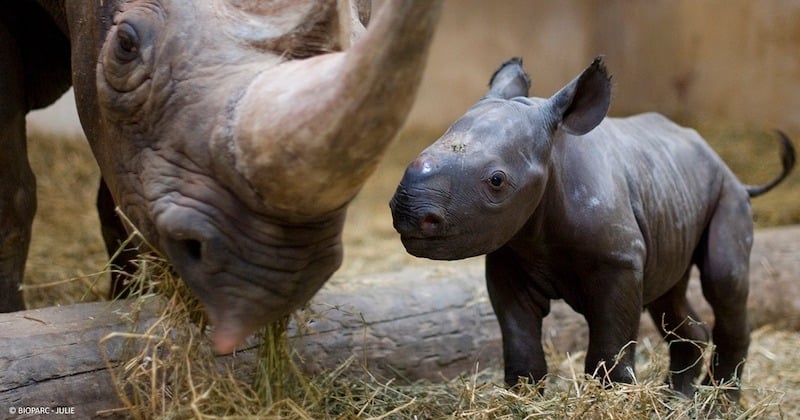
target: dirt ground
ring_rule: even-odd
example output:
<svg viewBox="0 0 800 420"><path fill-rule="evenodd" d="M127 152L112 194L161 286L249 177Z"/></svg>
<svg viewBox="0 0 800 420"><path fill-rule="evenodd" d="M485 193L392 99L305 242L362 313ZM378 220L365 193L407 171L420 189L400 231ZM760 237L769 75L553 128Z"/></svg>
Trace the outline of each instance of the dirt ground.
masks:
<svg viewBox="0 0 800 420"><path fill-rule="evenodd" d="M98 179L98 171L84 138L66 139L33 135L29 143L31 163L37 176L39 196L39 210L34 224L33 237L25 276L25 294L28 307L33 308L104 299L108 288L108 276L102 272L107 257L100 236L94 203ZM345 262L333 281L351 275L391 271L407 265L423 265L432 263L407 255L392 227L388 203L407 163L427 144L440 134L405 131L395 141L383 163L351 206L344 234L345 246ZM799 399L800 379L795 372L800 370L796 350L800 342L800 332L763 328L754 334L745 380L748 385L764 390L779 399L775 413L792 417L800 414ZM779 170L778 145L771 133L747 129L724 127L711 127L700 130L736 173L747 183L761 183L773 177ZM753 201L757 227L800 223L800 171L796 170L779 189Z"/></svg>

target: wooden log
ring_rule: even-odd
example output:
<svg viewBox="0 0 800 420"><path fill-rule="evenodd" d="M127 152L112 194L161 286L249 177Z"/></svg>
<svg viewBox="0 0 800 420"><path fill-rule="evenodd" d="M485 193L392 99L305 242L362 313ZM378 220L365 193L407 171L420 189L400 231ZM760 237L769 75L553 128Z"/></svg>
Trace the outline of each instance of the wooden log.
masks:
<svg viewBox="0 0 800 420"><path fill-rule="evenodd" d="M430 268L409 268L396 272L334 280L315 297L311 310L315 314L304 328L292 327L294 344L307 370L312 373L338 366L344 360L354 356L356 368L366 367L372 374L413 379L450 377L479 368L501 364L500 335L484 286L482 259L438 264ZM97 342L109 333L130 331L131 325L128 315L130 302L118 302L99 302L47 308L0 315L0 418L11 414L12 409L31 407L72 407L78 418L92 417L99 411L120 407ZM751 295L749 306L753 327L772 323L784 328L800 329L800 226L758 231L751 261ZM586 344L586 327L581 317L561 302L554 302L551 314L545 320L545 337L560 351L583 350ZM697 280L692 280L689 298L704 320L711 321L711 312L703 300ZM154 317L153 308L145 308L139 321L139 329ZM652 323L643 323L641 334L655 335ZM236 356L239 361L253 358L252 351L245 350ZM104 413L103 417L115 416L113 411ZM112 346L109 351L113 360L115 350ZM24 415L11 418L36 418Z"/></svg>
<svg viewBox="0 0 800 420"><path fill-rule="evenodd" d="M501 363L500 334L485 290L482 258L463 262L443 263L428 271L412 268L396 272L346 280L349 290L323 291L316 297L315 302L327 302L344 312L316 324L317 333L305 340L302 350L311 369L332 368L347 355L365 361L372 372L384 374L397 373L409 378L424 378L449 377L474 369L476 363L483 367ZM751 256L749 312L751 327L756 328L768 324L787 329L800 330L800 226L757 230ZM555 301L543 325L544 338L560 351L585 350L588 340L588 329L583 318L562 301ZM713 323L713 312L702 296L698 274L695 269L688 291L689 300L703 321ZM648 315L643 315L639 336L659 337L655 325Z"/></svg>
<svg viewBox="0 0 800 420"><path fill-rule="evenodd" d="M55 407L74 407L77 417L88 418L99 410L112 409L120 406L100 352L99 341L112 331L128 331L130 323L122 314L130 311L128 302L97 302L39 309L0 315L0 418L8 415L12 418L38 418L36 411L29 412L30 416L22 415L14 416L28 409L37 409Z"/></svg>

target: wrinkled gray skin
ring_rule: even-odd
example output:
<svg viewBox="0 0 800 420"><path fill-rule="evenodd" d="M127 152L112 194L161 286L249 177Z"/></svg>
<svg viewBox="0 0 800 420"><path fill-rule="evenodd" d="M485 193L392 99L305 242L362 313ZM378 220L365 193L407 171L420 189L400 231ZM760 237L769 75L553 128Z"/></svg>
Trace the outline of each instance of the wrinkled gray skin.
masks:
<svg viewBox="0 0 800 420"><path fill-rule="evenodd" d="M114 251L128 233L112 210L118 206L154 248L165 254L204 305L215 328L212 337L216 351L227 352L259 326L276 319L305 303L341 264L341 233L347 205L374 169L388 143L403 122L415 96L439 10L439 2L391 1L374 17L367 31L362 24L370 17L369 1L237 0L186 1L182 0L27 1L13 0L0 2L0 179L0 312L24 308L19 291L36 203L34 178L26 158L24 117L28 111L48 105L73 84L80 118L103 177L97 202L109 251ZM130 251L115 262L128 270Z"/></svg>
<svg viewBox="0 0 800 420"><path fill-rule="evenodd" d="M794 162L793 148L784 136L783 175L768 185L756 188L743 185L695 131L677 125L658 114L649 113L621 119L605 117L610 102L611 84L605 68L599 59L551 98L527 98L529 82L519 59L506 62L492 77L489 93L410 164L390 204L396 228L408 252L418 257L451 260L485 254L488 291L502 331L506 382L512 386L521 378L540 381L547 371L542 344L542 318L549 313L551 299L563 299L588 321L590 338L584 371L619 382L634 380L634 353L641 309L646 307L670 345L671 383L675 389L689 396L702 368L700 347L678 338L705 342L710 338L706 328L686 318L699 319L684 297L692 264L700 269L703 292L715 313L713 371L707 382L731 379L741 372L749 341L746 309L749 254L753 237L749 197L768 191L788 173Z"/></svg>

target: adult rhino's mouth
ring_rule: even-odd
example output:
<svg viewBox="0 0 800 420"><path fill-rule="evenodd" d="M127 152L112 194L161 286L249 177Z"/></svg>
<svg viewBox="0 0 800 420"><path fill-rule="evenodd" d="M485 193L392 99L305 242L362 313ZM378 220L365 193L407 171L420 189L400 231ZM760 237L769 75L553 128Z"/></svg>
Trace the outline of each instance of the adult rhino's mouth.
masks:
<svg viewBox="0 0 800 420"><path fill-rule="evenodd" d="M214 328L211 337L214 349L219 354L229 353L248 336L262 326L279 319L307 303L340 265L342 260L341 229L344 218L343 211L326 220L299 225L275 224L254 215L231 221L220 215L211 219L207 208L202 212L186 206L168 205L156 218L161 245L176 271L200 300Z"/></svg>

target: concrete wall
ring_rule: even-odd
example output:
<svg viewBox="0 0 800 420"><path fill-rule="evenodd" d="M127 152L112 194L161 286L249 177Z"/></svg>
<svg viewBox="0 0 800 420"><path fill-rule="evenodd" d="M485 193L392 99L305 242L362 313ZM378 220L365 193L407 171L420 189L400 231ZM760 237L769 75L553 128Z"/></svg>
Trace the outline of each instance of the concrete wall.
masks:
<svg viewBox="0 0 800 420"><path fill-rule="evenodd" d="M783 128L800 136L800 0L501 0L446 0L442 19L433 46L428 68L409 124L441 129L458 117L476 100L484 94L489 77L499 63L512 56L522 56L533 81L532 95L548 96L576 75L598 54L603 54L614 77L614 99L611 113L617 115L656 110L690 124L704 121ZM31 125L53 131L79 131L69 96L54 110L30 117Z"/></svg>

